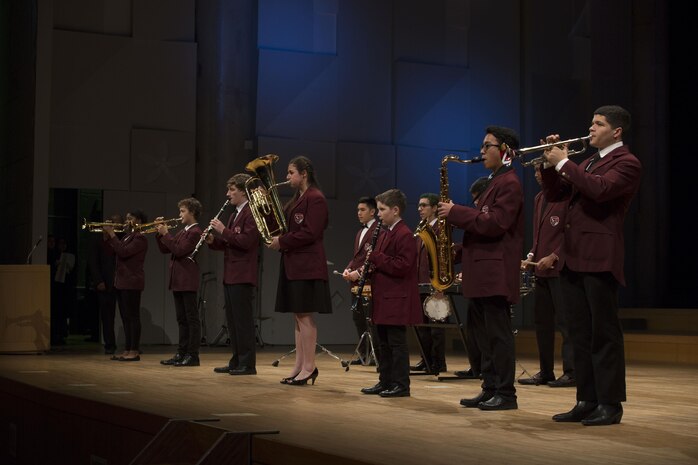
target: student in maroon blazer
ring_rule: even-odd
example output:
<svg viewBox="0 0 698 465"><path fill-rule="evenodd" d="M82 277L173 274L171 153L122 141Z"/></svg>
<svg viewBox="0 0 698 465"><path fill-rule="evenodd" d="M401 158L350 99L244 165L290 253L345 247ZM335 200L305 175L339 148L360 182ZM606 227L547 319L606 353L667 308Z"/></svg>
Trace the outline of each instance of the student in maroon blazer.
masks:
<svg viewBox="0 0 698 465"><path fill-rule="evenodd" d="M225 226L220 220L214 218L210 223L216 233L207 237L207 242L212 250L224 250L224 283L226 319L233 347L233 355L226 366L214 368L214 372L235 375L256 375L256 347L254 313L254 302L258 277L258 259L260 235L249 205L245 185L251 175L240 173L231 177L227 183L227 197L235 209Z"/></svg>
<svg viewBox="0 0 698 465"><path fill-rule="evenodd" d="M184 228L172 236L169 232L167 226L163 224L158 225L156 239L159 248L162 253L171 253L169 283L169 289L173 291L177 321L179 330L179 341L177 353L169 359L160 361L162 365L187 366L200 366L199 351L201 339L201 324L198 313L197 302L197 293L200 281L199 265L189 258L200 238L202 231L198 224L198 218L202 209L201 203L196 198L187 198L178 202L179 214ZM156 221L165 219L160 216Z"/></svg>
<svg viewBox="0 0 698 465"><path fill-rule="evenodd" d="M414 366L410 367L413 371L430 371L435 374L447 371L445 356L445 329L436 327L418 327L417 332L423 351L423 357L427 357L428 365L423 358ZM419 197L418 211L421 220L427 220L437 235L440 231L437 222L437 209L439 198L437 194L431 193L424 193ZM426 248L421 238L416 238L418 251L418 284L431 283L431 264ZM423 322L428 323L434 323L424 315ZM419 296L423 304L427 296L423 294Z"/></svg>
<svg viewBox="0 0 698 465"><path fill-rule="evenodd" d="M419 296L417 278L417 247L412 231L400 217L406 206L406 197L399 189L391 189L376 197L379 213L384 229L380 231L375 249L369 256L369 260L373 267L372 276L372 293L373 307L372 320L376 326L380 343L379 380L375 386L360 390L365 394L377 394L383 397L405 397L410 395L409 364L409 355L406 339L406 326L421 323L423 316Z"/></svg>
<svg viewBox="0 0 698 465"><path fill-rule="evenodd" d="M289 377L282 379L282 384L297 385L306 385L309 379L314 384L319 372L315 364L315 355L317 336L317 328L312 313L332 313L328 279L327 262L323 242L324 231L328 224L328 208L326 200L319 188L313 165L307 157L301 156L292 159L288 166L287 179L296 192L284 208L289 231L274 238L269 248L280 251L282 255L276 302L276 311L294 313L295 321L296 363Z"/></svg>
<svg viewBox="0 0 698 465"><path fill-rule="evenodd" d="M523 195L518 177L513 169L503 161L510 155L510 149L518 148L518 137L514 131L508 128L493 126L487 128L480 152L486 168L492 171L489 184L478 199L477 208L439 202L439 216L444 216L454 225L464 230L462 249L463 295L471 300L472 321L478 344L483 355L482 378L482 392L473 399L461 399L461 405L486 410L505 410L518 408L514 383L515 360L514 339L511 326L510 305L519 301L519 270L523 239Z"/></svg>
<svg viewBox="0 0 698 465"><path fill-rule="evenodd" d="M343 272L342 276L348 283L355 283L360 279L361 274L358 270L364 265L367 253L370 249L371 239L378 223L375 217L377 208L376 202L373 197L363 197L359 199L357 207L357 217L362 226L356 234L354 242L353 255L351 260ZM361 306L361 311L351 312L352 316L359 338L363 335L365 331L369 330L372 338L377 343L377 337L374 326L368 322L367 318L371 309ZM369 360L362 360L361 355L370 352L369 341L365 338L357 348L356 352L358 356L349 363L353 365L359 365L364 364L375 365L375 361ZM370 284L370 279L366 279L366 284ZM363 300L359 302L363 305ZM374 352L378 348L374 347Z"/></svg>
<svg viewBox="0 0 698 465"><path fill-rule="evenodd" d="M623 224L628 207L639 187L642 166L639 161L622 142L630 127L630 113L618 106L602 106L594 112L590 128L590 144L600 152L578 165L568 160L566 149L554 148L545 155L550 166L543 170L542 176L544 192L549 201L569 199L562 258L561 288L574 352L575 371L577 382L577 403L571 411L553 416L554 421L577 422L590 426L620 423L623 412L621 402L626 401L624 350L624 338L618 317L617 284L625 285L623 270L624 254ZM547 137L548 142L560 141L559 134Z"/></svg>
<svg viewBox="0 0 698 465"><path fill-rule="evenodd" d="M140 301L145 282L144 269L144 262L148 247L147 240L141 233L132 229L119 239L114 232L112 227L105 226L104 230L110 235L109 243L116 253L116 266L114 282L114 287L117 292L117 300L125 334L125 345L123 354L119 357L115 356L111 359L122 361L140 361L140 355L139 348L141 331L140 310ZM142 211L136 210L126 215L127 222L134 228L148 220Z"/></svg>
<svg viewBox="0 0 698 465"><path fill-rule="evenodd" d="M522 261L522 269L533 266L536 279L534 294L534 316L539 357L540 371L531 377L519 379L518 383L526 385L547 385L551 387L575 387L573 351L568 329L566 325L559 280L559 264L563 243L565 219L568 205L566 201L548 202L540 191L534 199L533 230L533 245L526 260ZM562 336L563 375L558 379L554 377L555 323L556 316ZM541 185L541 164L535 167L535 179ZM531 266L531 262L538 263Z"/></svg>

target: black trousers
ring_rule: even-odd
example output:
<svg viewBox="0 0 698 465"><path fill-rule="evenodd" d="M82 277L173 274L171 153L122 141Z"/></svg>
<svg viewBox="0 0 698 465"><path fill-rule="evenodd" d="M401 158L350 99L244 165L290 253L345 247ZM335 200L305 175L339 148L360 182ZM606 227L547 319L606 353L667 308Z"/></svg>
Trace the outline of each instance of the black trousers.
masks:
<svg viewBox="0 0 698 465"><path fill-rule="evenodd" d="M466 346L470 367L475 375L479 375L482 371L482 353L477 343L477 340L475 332L476 328L473 322L472 300L469 300L468 305L468 309L466 317Z"/></svg>
<svg viewBox="0 0 698 465"><path fill-rule="evenodd" d="M544 377L554 377L554 359L556 320L557 316L557 325L562 335L562 350L563 372L574 379L573 349L566 321L560 285L560 279L556 277L537 277L534 295L534 314L536 337L539 355L540 371Z"/></svg>
<svg viewBox="0 0 698 465"><path fill-rule="evenodd" d="M357 332L359 338L368 330L374 342L374 350L377 360L379 357L379 341L375 326L367 321L367 315L370 316L370 310L371 302L367 303L362 300L358 306L357 311L352 311L352 316ZM370 353L370 347L368 338L364 338L358 349L359 354L363 354Z"/></svg>
<svg viewBox="0 0 698 465"><path fill-rule="evenodd" d="M201 324L198 313L197 304L197 293L194 291L173 291L176 313L179 331L179 338L178 353L185 354L198 355L201 341Z"/></svg>
<svg viewBox="0 0 698 465"><path fill-rule="evenodd" d="M241 368L256 368L256 348L254 314L255 285L250 284L224 284L226 318L233 351L233 354L228 366L232 369Z"/></svg>
<svg viewBox="0 0 698 465"><path fill-rule="evenodd" d="M446 367L445 354L445 337L446 333L445 328L427 327L417 327L417 334L421 343L424 353L430 368L440 368L444 371Z"/></svg>
<svg viewBox="0 0 698 465"><path fill-rule="evenodd" d="M615 404L626 400L624 341L622 330L618 316L618 305L617 298L618 284L610 272L596 273L577 273L565 267L561 274L561 289L571 338L573 342L575 374L577 382L577 401L592 401L604 404Z"/></svg>
<svg viewBox="0 0 698 465"><path fill-rule="evenodd" d="M125 351L138 351L140 347L141 328L140 311L140 303L142 290L117 290L117 299L120 313L124 329L125 339Z"/></svg>
<svg viewBox="0 0 698 465"><path fill-rule="evenodd" d="M515 370L515 350L510 313L510 307L504 296L492 296L490 297L473 298L471 302L472 321L477 342L482 355L482 389L487 392L499 395L507 400L516 400L516 391L514 386Z"/></svg>
<svg viewBox="0 0 698 465"><path fill-rule="evenodd" d="M102 336L105 350L112 351L116 349L115 327L115 319L117 296L116 290L96 291L97 296L99 313L102 332Z"/></svg>
<svg viewBox="0 0 698 465"><path fill-rule="evenodd" d="M378 335L380 348L379 369L379 382L384 386L391 388L397 386L403 388L409 388L410 384L409 373L409 353L407 345L406 330L406 326L384 325L377 324L376 328Z"/></svg>

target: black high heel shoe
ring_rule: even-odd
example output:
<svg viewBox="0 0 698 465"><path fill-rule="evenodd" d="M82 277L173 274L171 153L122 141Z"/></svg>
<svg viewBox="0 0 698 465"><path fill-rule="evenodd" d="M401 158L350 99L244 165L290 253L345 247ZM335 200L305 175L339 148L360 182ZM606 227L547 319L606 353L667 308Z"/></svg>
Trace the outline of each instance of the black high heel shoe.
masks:
<svg viewBox="0 0 698 465"><path fill-rule="evenodd" d="M317 367L316 367L312 373L307 377L303 379L293 379L289 380L286 384L291 385L307 385L308 380L311 380L312 385L314 385L315 381L319 374L319 371Z"/></svg>
<svg viewBox="0 0 698 465"><path fill-rule="evenodd" d="M297 376L300 372L296 373L296 374L289 377L283 378L282 379L280 382L282 384L287 384Z"/></svg>

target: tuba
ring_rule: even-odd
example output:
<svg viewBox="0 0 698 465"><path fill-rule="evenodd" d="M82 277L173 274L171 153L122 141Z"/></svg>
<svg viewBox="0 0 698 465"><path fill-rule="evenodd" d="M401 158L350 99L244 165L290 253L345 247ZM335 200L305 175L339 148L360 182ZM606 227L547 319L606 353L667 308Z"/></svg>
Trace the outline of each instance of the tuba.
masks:
<svg viewBox="0 0 698 465"><path fill-rule="evenodd" d="M454 258L452 250L452 227L445 218L438 217L436 223L439 228L432 228L426 219L420 221L414 233L414 237L420 237L424 244L429 258L431 273L431 285L435 291L443 292L453 284L455 279L454 266ZM451 154L443 157L440 170L440 202L450 202L447 163L452 162L467 164L481 161L480 157L468 160L461 159L456 155Z"/></svg>
<svg viewBox="0 0 698 465"><path fill-rule="evenodd" d="M282 205L277 192L279 186L290 184L290 182L275 183L272 165L280 158L274 154L267 154L248 163L245 168L249 172L255 174L245 182L245 188L252 213L257 227L264 242L270 245L274 236L284 234L288 229Z"/></svg>

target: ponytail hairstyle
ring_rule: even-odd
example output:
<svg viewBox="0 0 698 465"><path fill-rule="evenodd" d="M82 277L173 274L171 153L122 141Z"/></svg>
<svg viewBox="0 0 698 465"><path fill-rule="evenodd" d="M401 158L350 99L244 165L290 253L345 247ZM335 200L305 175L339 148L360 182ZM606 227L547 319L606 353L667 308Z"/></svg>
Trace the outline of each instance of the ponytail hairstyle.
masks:
<svg viewBox="0 0 698 465"><path fill-rule="evenodd" d="M298 172L301 173L305 172L307 176L307 183L309 188L313 187L320 190L320 186L316 176L314 167L310 159L305 156L297 156L289 161L289 165L294 165ZM296 202L300 195L299 191L296 192L289 202L284 205L284 209L285 211Z"/></svg>

